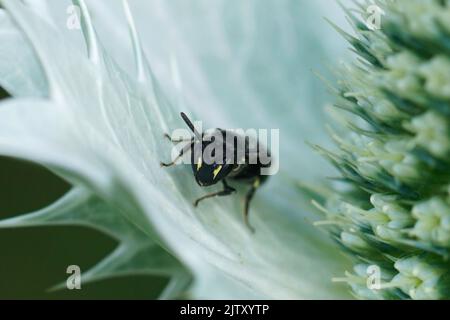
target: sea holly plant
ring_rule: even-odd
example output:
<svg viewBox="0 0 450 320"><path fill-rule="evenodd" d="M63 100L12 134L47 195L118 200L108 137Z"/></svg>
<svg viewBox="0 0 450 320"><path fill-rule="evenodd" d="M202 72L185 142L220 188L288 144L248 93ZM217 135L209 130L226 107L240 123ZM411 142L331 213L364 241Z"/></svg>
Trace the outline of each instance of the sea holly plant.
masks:
<svg viewBox="0 0 450 320"><path fill-rule="evenodd" d="M316 107L309 109L304 105L322 104L319 86L309 81L311 65L327 58L326 46L316 39L324 39L321 27L308 13L318 9L316 2L283 1L263 2L193 1L187 6L185 1L100 1L2 0L0 15L0 83L13 97L0 103L0 154L34 162L44 166L70 183L73 188L58 201L38 211L1 221L0 228L52 225L81 225L96 229L118 240L118 247L94 268L82 274L82 283L127 274L165 275L170 281L160 298L190 297L199 298L349 298L346 287L330 280L347 269L347 261L328 237L311 224L315 216L309 198L296 192L296 180L313 179L327 170L301 139L322 136L322 118ZM160 161L169 159L172 146L163 135L183 126L179 114L180 110L215 127L234 128L238 127L279 128L281 133L280 173L270 179L252 203L251 222L257 233L250 233L242 218L242 194L203 203L196 209L191 202L205 193L194 182L190 168L180 166L169 170L160 168ZM417 217L426 214L428 206L424 203L415 210ZM422 123L411 123L411 130L420 130ZM176 20L172 12L184 12ZM430 117L442 120L437 112ZM423 227L415 230L423 235ZM435 121L427 116L423 121ZM161 63L164 57L169 64Z"/></svg>
<svg viewBox="0 0 450 320"><path fill-rule="evenodd" d="M330 87L337 97L332 112L337 124L330 131L339 151L316 147L342 174L337 178L345 183L336 187L338 191L322 195L322 201L315 202L327 217L316 225L328 226L334 238L354 259L354 270L334 280L348 282L356 296L364 298L450 299L450 175L450 121L450 0L398 0L375 2L384 14L379 29L368 28L366 10L370 2L356 3L356 10L345 9L357 35L351 35L337 28L349 42L357 56L356 61L337 70L338 84ZM379 283L370 289L367 284L371 282L369 268L378 267Z"/></svg>

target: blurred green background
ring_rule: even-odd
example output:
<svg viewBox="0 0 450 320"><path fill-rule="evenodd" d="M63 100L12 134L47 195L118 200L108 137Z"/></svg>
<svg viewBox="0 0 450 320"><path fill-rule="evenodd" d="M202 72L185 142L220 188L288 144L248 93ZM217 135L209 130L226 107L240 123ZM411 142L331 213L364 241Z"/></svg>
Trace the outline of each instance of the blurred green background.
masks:
<svg viewBox="0 0 450 320"><path fill-rule="evenodd" d="M168 281L164 278L147 276L124 277L105 280L89 284L82 284L82 290L62 290L48 293L47 289L66 280L69 275L65 273L68 265L77 264L84 272L108 254L116 245L116 241L91 229L80 227L42 227L34 228L0 229L0 299L155 299ZM71 187L66 183L44 168L37 165L14 159L0 157L0 220L39 209L51 203L65 193ZM0 87L0 99L4 99L9 95Z"/></svg>

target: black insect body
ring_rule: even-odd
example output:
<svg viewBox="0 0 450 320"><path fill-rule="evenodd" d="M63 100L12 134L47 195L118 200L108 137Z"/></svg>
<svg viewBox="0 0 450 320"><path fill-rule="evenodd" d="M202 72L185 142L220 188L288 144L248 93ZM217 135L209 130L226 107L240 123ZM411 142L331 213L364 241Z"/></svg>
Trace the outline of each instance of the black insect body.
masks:
<svg viewBox="0 0 450 320"><path fill-rule="evenodd" d="M205 195L194 202L194 206L198 205L200 201L217 196L225 196L233 194L236 190L227 183L227 179L246 183L251 185L245 197L244 212L244 221L249 228L253 233L254 230L249 223L248 217L249 211L249 205L256 191L266 179L267 175L261 175L261 168L270 168L270 161L262 161L262 154L266 157L270 157L268 150L264 149L257 141L251 146L249 138L230 131L220 129L216 129L211 133L199 133L186 115L181 112L181 116L190 129L194 134L193 138L186 140L173 140L168 134L164 135L173 142L180 142L184 141L189 142L180 152L174 161L170 163L161 163L161 166L168 167L173 166L186 152L191 152L191 163L195 179L199 186L205 187L214 185L221 181L223 185L223 190ZM214 161L215 151L222 151L222 155L218 155L222 161ZM206 151L209 149L213 150L210 156Z"/></svg>

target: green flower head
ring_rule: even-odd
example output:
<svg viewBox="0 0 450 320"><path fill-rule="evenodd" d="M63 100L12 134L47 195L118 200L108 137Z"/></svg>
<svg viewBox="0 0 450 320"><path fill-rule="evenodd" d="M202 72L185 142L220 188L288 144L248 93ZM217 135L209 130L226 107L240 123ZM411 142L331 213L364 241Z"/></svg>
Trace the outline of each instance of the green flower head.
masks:
<svg viewBox="0 0 450 320"><path fill-rule="evenodd" d="M354 273L347 273L347 277L336 280L348 282L356 296L367 298L450 299L449 284L450 266L449 262L450 166L450 137L449 133L450 91L450 1L397 0L375 2L382 16L379 28L370 30L365 22L368 18L365 9L370 3L357 4L356 10L346 10L357 36L353 36L338 29L351 44L357 57L355 62L337 71L339 82L333 90L337 98L333 115L340 125L332 130L332 136L340 151L333 152L317 147L335 166L341 173L340 179L346 184L337 186L337 192L318 205L326 213L333 237L355 258ZM366 282L372 275L367 271L370 266L379 267L380 281L378 288L367 289Z"/></svg>

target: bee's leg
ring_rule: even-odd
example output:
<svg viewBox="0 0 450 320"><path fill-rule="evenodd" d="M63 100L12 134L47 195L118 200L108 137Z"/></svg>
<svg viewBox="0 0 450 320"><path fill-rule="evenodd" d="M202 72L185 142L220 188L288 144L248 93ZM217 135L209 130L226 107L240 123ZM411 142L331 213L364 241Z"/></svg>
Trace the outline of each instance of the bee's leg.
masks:
<svg viewBox="0 0 450 320"><path fill-rule="evenodd" d="M166 138L170 141L175 143L186 142L190 141L191 143L193 140L193 138L185 139L172 139L172 138L169 134L165 133L164 136Z"/></svg>
<svg viewBox="0 0 450 320"><path fill-rule="evenodd" d="M222 180L224 188L222 191L211 193L201 197L194 202L194 206L197 207L200 201L202 201L206 199L218 196L226 196L231 194L235 192L236 190L228 185L225 180Z"/></svg>
<svg viewBox="0 0 450 320"><path fill-rule="evenodd" d="M253 234L256 230L250 225L249 220L249 206L252 199L257 189L259 188L261 181L260 177L257 177L254 181L250 189L247 193L245 198L244 211L244 221L247 226L251 231Z"/></svg>
<svg viewBox="0 0 450 320"><path fill-rule="evenodd" d="M176 163L183 155L191 150L194 144L193 140L192 139L191 143L187 144L180 152L178 155L172 162L168 163L160 162L160 165L163 167L170 167L176 164Z"/></svg>

